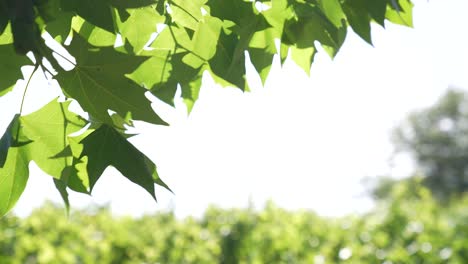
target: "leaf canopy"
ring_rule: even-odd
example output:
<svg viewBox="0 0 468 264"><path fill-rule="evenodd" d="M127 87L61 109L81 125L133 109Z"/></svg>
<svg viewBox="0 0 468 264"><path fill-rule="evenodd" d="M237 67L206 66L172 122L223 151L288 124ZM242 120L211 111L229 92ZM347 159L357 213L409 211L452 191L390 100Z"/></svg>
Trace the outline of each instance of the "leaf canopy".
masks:
<svg viewBox="0 0 468 264"><path fill-rule="evenodd" d="M135 119L158 125L168 125L155 112L145 93L151 93L167 104L174 105L174 98L180 86L182 98L190 112L198 98L204 73L208 72L216 82L224 86L234 86L248 92L249 86L246 80L246 64L249 57L264 84L269 74L273 59L277 54L283 62L289 57L308 74L319 44L333 57L343 45L349 26L368 43L372 43L370 24L374 22L384 26L385 21L412 26L412 3L408 0L282 0L258 1L236 0L229 1L209 0L184 1L180 0L139 0L133 1L115 0L87 1L69 0L0 0L0 97L11 91L17 80L22 78L21 67L34 64L50 78L57 80L67 100L63 102L54 100L35 113L25 116L18 113L0 141L0 215L5 214L14 204L23 191L29 172L27 166L31 160L53 177L56 186L67 204L69 190L90 193L105 168L112 165L131 181L141 186L155 198L154 183L167 187L158 176L155 164L127 140L126 129ZM87 120L68 110L71 101L77 102L90 118ZM60 49L47 46L43 38L48 34L55 40ZM72 64L71 69L62 67L66 61Z"/></svg>

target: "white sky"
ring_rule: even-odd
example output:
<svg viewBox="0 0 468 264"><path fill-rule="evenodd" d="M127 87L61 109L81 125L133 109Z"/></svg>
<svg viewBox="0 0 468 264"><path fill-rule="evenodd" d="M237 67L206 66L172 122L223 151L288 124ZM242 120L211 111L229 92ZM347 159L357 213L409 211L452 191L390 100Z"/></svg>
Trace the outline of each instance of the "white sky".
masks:
<svg viewBox="0 0 468 264"><path fill-rule="evenodd" d="M362 178L386 174L402 177L409 172L408 162L396 160L391 167L389 161L393 149L389 141L389 132L410 110L430 105L450 86L468 89L468 38L466 33L468 0L433 0L429 2L417 0L414 12L415 30L388 24L386 31L378 26L373 27L374 48L368 45L351 32L341 51L333 62L322 52L315 59L310 78L290 62L283 70L275 63L265 88L260 88L258 76L249 76L254 88L252 92L243 94L237 89L217 87L207 77L198 101L191 115L186 117L184 105L179 101L176 110L155 102L156 109L171 123L170 128L138 124L139 136L133 137L132 142L157 163L161 177L174 189L175 195L157 188L157 205L144 190L128 181L114 169L108 169L95 188L92 197L78 194L71 194L72 207L87 206L91 203L110 204L115 213L136 215L174 207L178 216L201 215L209 203L226 207L246 207L251 200L255 206L261 207L267 199L271 199L281 206L289 209L306 208L313 209L324 215L337 215L365 210L371 206L370 200L363 195ZM28 185L14 212L24 216L47 199L62 202L50 177L42 174L33 163ZM21 83L14 92L0 99L0 131L4 130L19 106L22 89ZM56 90L38 79L35 86L30 88L26 100L26 113L39 107L32 100L45 103L55 96Z"/></svg>

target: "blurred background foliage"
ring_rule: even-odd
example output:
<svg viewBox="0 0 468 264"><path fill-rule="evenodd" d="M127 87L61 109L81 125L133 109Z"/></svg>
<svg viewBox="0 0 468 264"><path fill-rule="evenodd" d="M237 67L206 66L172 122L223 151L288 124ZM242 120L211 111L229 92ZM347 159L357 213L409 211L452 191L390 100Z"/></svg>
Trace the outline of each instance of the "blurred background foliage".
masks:
<svg viewBox="0 0 468 264"><path fill-rule="evenodd" d="M402 180L383 176L369 189L376 202L374 210L361 215L353 215L337 218L331 218L320 216L311 211L290 211L277 207L271 201L260 211L250 207L243 209L231 209L209 208L202 217L177 219L172 212L162 212L137 218L113 216L107 207L74 210L67 216L64 209L51 203L46 204L25 218L8 215L0 219L0 263L227 263L412 263L468 263L468 177L468 99L464 92L451 89L433 106L413 113L395 130L394 138L397 149L410 154L415 162L415 172Z"/></svg>
<svg viewBox="0 0 468 264"><path fill-rule="evenodd" d="M149 215L139 218L115 217L105 208L83 211L74 211L67 217L62 209L50 203L35 211L27 218L21 219L11 215L2 218L0 222L0 263L387 263L465 263L468 259L468 199L464 198L448 207L441 206L432 198L428 189L420 185L415 188L403 181L394 186L389 199L380 202L376 210L365 215L334 218L321 217L310 211L288 211L277 207L271 202L262 210L209 208L201 219L178 219L170 212Z"/></svg>

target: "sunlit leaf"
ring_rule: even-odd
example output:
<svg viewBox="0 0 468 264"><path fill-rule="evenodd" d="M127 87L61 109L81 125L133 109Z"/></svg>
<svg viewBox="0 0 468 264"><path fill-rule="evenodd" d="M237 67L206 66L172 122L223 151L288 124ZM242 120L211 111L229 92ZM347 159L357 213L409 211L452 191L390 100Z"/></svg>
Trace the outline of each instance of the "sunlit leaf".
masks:
<svg viewBox="0 0 468 264"><path fill-rule="evenodd" d="M126 20L119 23L119 31L124 39L128 40L134 49L135 53L137 53L142 50L146 43L149 41L151 34L156 32L156 24L164 22L164 18L157 13L153 7L144 7L146 8L131 9L127 10L129 16Z"/></svg>
<svg viewBox="0 0 468 264"><path fill-rule="evenodd" d="M64 168L72 164L72 159L65 157L54 157L68 146L68 135L78 131L86 125L86 121L77 115L69 111L68 108L71 101L60 103L55 99L39 110L26 116L21 117L22 131L32 142L26 146L29 155L42 170L55 178L60 179Z"/></svg>
<svg viewBox="0 0 468 264"><path fill-rule="evenodd" d="M28 170L29 160L27 154L21 147L10 147L6 161L4 165L0 170L0 216L2 216L10 210L16 203L24 190L29 177L29 168Z"/></svg>
<svg viewBox="0 0 468 264"><path fill-rule="evenodd" d="M64 91L74 99L78 100L83 109L102 121L112 125L112 120L107 110L113 110L122 116L126 116L129 112L133 119L141 120L156 124L167 124L152 110L150 102L146 98L144 94L146 90L124 75L136 70L135 69L149 57L133 56L115 51L112 47L96 48L90 45L82 38L78 35L75 35L69 49L70 53L76 58L77 64L73 70L66 72L62 72L56 77Z"/></svg>

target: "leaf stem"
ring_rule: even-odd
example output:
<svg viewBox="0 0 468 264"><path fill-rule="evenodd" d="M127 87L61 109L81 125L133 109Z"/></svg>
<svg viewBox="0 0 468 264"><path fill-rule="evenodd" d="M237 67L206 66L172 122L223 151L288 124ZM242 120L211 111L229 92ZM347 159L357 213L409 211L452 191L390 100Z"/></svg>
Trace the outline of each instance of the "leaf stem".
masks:
<svg viewBox="0 0 468 264"><path fill-rule="evenodd" d="M19 113L21 116L22 112L24 103L26 95L28 88L33 76L39 67L41 65L37 62L36 61L35 67L28 80L25 88L23 94L20 106Z"/></svg>
<svg viewBox="0 0 468 264"><path fill-rule="evenodd" d="M54 53L58 55L62 58L64 59L73 65L76 66L76 63L73 62L69 59L65 57L65 56L54 50L53 51Z"/></svg>

